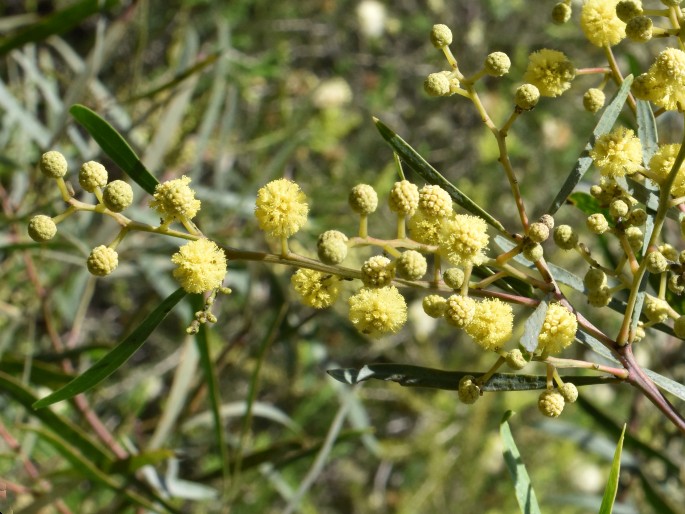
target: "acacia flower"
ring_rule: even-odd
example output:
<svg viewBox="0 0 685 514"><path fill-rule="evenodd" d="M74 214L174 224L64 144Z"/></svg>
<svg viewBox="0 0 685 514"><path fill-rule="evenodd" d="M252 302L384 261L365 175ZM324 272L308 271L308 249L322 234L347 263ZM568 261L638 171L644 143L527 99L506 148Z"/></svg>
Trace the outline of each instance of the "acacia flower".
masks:
<svg viewBox="0 0 685 514"><path fill-rule="evenodd" d="M470 263L476 265L480 264L484 258L483 252L489 241L486 222L480 217L468 215L457 214L443 221L439 238L439 251L450 263L456 266Z"/></svg>
<svg viewBox="0 0 685 514"><path fill-rule="evenodd" d="M538 349L545 353L554 354L560 353L563 349L570 345L574 340L577 329L577 322L575 314L559 303L551 303L548 306L543 323L538 338Z"/></svg>
<svg viewBox="0 0 685 514"><path fill-rule="evenodd" d="M667 145L661 145L651 158L649 163L649 167L652 172L659 177L662 182L666 179L672 168L676 157L680 149L680 144L669 144ZM685 165L681 165L671 189L671 194L675 196L680 196L685 195Z"/></svg>
<svg viewBox="0 0 685 514"><path fill-rule="evenodd" d="M466 325L465 330L470 337L480 346L484 349L495 351L502 347L507 340L511 337L513 330L513 313L510 305L496 298L494 299L486 299L476 304L475 310L470 323Z"/></svg>
<svg viewBox="0 0 685 514"><path fill-rule="evenodd" d="M220 288L227 271L227 260L223 250L218 247L216 243L204 238L191 241L179 248L178 252L171 257L171 261L178 266L172 272L174 277L180 284L186 292L195 294L209 291Z"/></svg>
<svg viewBox="0 0 685 514"><path fill-rule="evenodd" d="M48 241L54 237L57 232L57 226L51 217L39 214L30 219L28 226L28 234L35 242L43 242Z"/></svg>
<svg viewBox="0 0 685 514"><path fill-rule="evenodd" d="M88 271L95 276L106 276L112 273L118 266L118 253L113 249L103 245L101 245L94 248L89 255L86 262Z"/></svg>
<svg viewBox="0 0 685 514"><path fill-rule="evenodd" d="M610 132L598 137L593 148L590 152L591 157L603 176L612 178L621 177L635 173L641 169L642 155L642 148L640 140L635 135L633 131L624 127L619 127Z"/></svg>
<svg viewBox="0 0 685 514"><path fill-rule="evenodd" d="M667 48L659 54L646 75L641 75L641 98L645 96L655 104L667 110L677 110L682 111L685 107L685 52L675 48Z"/></svg>
<svg viewBox="0 0 685 514"><path fill-rule="evenodd" d="M560 95L569 88L576 72L575 68L568 58L562 52L549 49L542 49L530 54L528 67L526 72L523 77L525 81L537 87L541 96L555 97Z"/></svg>
<svg viewBox="0 0 685 514"><path fill-rule="evenodd" d="M340 285L341 279L337 276L308 269L299 269L291 278L291 283L303 304L318 309L326 308L332 305L338 297L340 290Z"/></svg>
<svg viewBox="0 0 685 514"><path fill-rule="evenodd" d="M447 191L437 185L426 185L419 190L419 198L418 209L427 215L439 218L442 218L451 215L453 211L452 199Z"/></svg>
<svg viewBox="0 0 685 514"><path fill-rule="evenodd" d="M191 182L190 178L184 175L179 179L170 180L156 186L153 198L148 205L157 211L162 218L164 224L170 223L175 219L180 221L184 218L189 220L195 217L201 206L201 202L195 198L195 192L187 185Z"/></svg>
<svg viewBox="0 0 685 514"><path fill-rule="evenodd" d="M626 24L618 18L616 11L616 6L619 0L586 0L582 8L581 15L580 24L583 31L588 40L594 45L600 47L617 45L625 36L625 30Z"/></svg>
<svg viewBox="0 0 685 514"><path fill-rule="evenodd" d="M431 245L438 245L441 228L444 218L437 218L425 213L421 208L408 220L408 227L411 238L420 243Z"/></svg>
<svg viewBox="0 0 685 514"><path fill-rule="evenodd" d="M349 299L349 318L359 332L376 338L386 333L399 331L407 319L407 306L404 298L394 286L378 288L363 288Z"/></svg>
<svg viewBox="0 0 685 514"><path fill-rule="evenodd" d="M259 190L257 195L255 213L260 229L271 236L285 238L292 236L306 223L309 209L306 196L295 182L287 179L278 179L268 183Z"/></svg>

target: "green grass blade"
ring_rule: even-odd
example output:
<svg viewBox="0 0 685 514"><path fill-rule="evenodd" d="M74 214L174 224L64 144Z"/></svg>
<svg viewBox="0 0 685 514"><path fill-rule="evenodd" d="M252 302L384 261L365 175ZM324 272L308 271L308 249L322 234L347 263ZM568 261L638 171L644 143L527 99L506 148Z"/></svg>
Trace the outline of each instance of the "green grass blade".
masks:
<svg viewBox="0 0 685 514"><path fill-rule="evenodd" d="M53 35L65 33L70 30L95 13L108 9L118 4L118 0L107 0L103 2L100 0L82 0L69 7L58 11L25 28L15 35L5 38L0 44L0 55L3 55L16 48L18 48L28 43L42 41Z"/></svg>
<svg viewBox="0 0 685 514"><path fill-rule="evenodd" d="M99 360L90 368L60 389L33 404L33 409L39 409L63 400L69 399L92 388L113 373L129 359L143 344L155 329L173 308L186 294L183 289L179 288L162 302L133 332L106 355Z"/></svg>
<svg viewBox="0 0 685 514"><path fill-rule="evenodd" d="M619 90L612 101L605 110L593 131L590 142L588 143L575 164L573 169L562 186L559 192L546 212L553 215L567 199L588 169L592 163L589 153L597 137L610 131L623 108L633 80L633 76L627 76Z"/></svg>
<svg viewBox="0 0 685 514"><path fill-rule="evenodd" d="M463 376L470 375L477 377L483 373L471 371L447 371L410 365L398 364L371 364L358 369L334 369L326 371L330 376L341 382L352 385L371 379L395 382L407 387L423 387L447 390L457 390L459 381ZM500 373L496 373L481 387L481 391L522 391L547 389L546 376ZM620 380L611 377L595 376L565 376L561 378L565 382L571 382L578 386L592 385L602 383L614 383Z"/></svg>
<svg viewBox="0 0 685 514"><path fill-rule="evenodd" d="M620 472L621 458L624 437L626 428L626 424L624 424L622 432L616 447L608 481L606 485L599 514L610 514L612 513L617 491Z"/></svg>
<svg viewBox="0 0 685 514"><path fill-rule="evenodd" d="M513 481L517 500L521 513L526 514L539 514L541 513L531 481L514 440L508 421L513 415L514 411L507 411L504 415L500 424L500 433L503 445L503 451L504 459L511 477Z"/></svg>
<svg viewBox="0 0 685 514"><path fill-rule="evenodd" d="M134 151L120 133L105 120L96 113L83 105L77 104L71 107L69 111L79 124L83 126L108 156L143 189L150 194L154 193L155 188L159 183L155 177L148 171Z"/></svg>
<svg viewBox="0 0 685 514"><path fill-rule="evenodd" d="M431 184L438 185L447 191L456 203L471 213L482 218L488 223L507 236L508 233L499 221L489 214L443 176L432 166L413 148L405 141L393 131L379 120L374 118L376 126L381 135L408 166Z"/></svg>
<svg viewBox="0 0 685 514"><path fill-rule="evenodd" d="M114 456L105 449L94 442L79 428L70 421L49 409L35 411L31 408L37 398L30 389L10 375L0 371L0 390L20 404L33 416L41 421L43 425L60 434L61 437L97 466L102 469L109 468L113 462Z"/></svg>

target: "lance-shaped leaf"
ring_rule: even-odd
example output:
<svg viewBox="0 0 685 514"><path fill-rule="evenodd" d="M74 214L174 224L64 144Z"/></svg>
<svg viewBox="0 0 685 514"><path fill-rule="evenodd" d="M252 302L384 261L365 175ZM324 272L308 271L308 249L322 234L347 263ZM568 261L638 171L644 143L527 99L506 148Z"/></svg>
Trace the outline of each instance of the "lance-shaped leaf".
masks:
<svg viewBox="0 0 685 514"><path fill-rule="evenodd" d="M469 212L484 219L488 223L501 232L507 234L502 224L478 205L442 175L405 141L393 131L379 120L374 117L374 122L381 135L408 166L428 182L434 185L438 185L447 191L455 202Z"/></svg>
<svg viewBox="0 0 685 514"><path fill-rule="evenodd" d="M458 390L459 379L467 375L471 375L477 378L483 373L471 371L448 371L410 365L396 364L370 364L358 369L349 368L328 370L327 373L340 382L352 385L371 379L375 379L396 382L403 386L412 387L423 387L450 390ZM547 388L546 376L500 373L496 373L481 387L481 391L507 391L540 390ZM562 381L573 383L577 386L619 382L621 380L611 377L571 376L563 376Z"/></svg>
<svg viewBox="0 0 685 514"><path fill-rule="evenodd" d="M39 409L63 400L69 399L92 388L113 373L129 359L143 344L149 336L174 307L186 294L183 289L179 288L162 302L132 333L108 353L99 360L90 368L60 389L33 404L33 408Z"/></svg>
<svg viewBox="0 0 685 514"><path fill-rule="evenodd" d="M105 120L93 111L82 105L76 104L71 107L69 111L79 124L83 126L108 156L143 189L150 194L154 193L155 188L159 183L155 177L148 171L139 158L121 134Z"/></svg>
<svg viewBox="0 0 685 514"><path fill-rule="evenodd" d="M503 445L503 454L506 465L510 475L514 483L515 493L520 510L522 514L540 514L540 510L533 486L511 432L508 421L514 414L512 411L507 411L502 418L500 425L500 433Z"/></svg>
<svg viewBox="0 0 685 514"><path fill-rule="evenodd" d="M625 79L621 87L610 104L608 105L597 124L594 130L590 141L586 146L575 164L573 169L567 178L561 189L546 212L553 215L566 200L580 181L592 163L592 159L589 155L589 152L592 148L596 138L610 131L619 115L628 96L633 79L629 74Z"/></svg>
<svg viewBox="0 0 685 514"><path fill-rule="evenodd" d="M624 423L622 432L616 447L610 472L603 496L602 502L600 507L599 514L610 514L612 513L618 487L621 461L621 456L626 426Z"/></svg>
<svg viewBox="0 0 685 514"><path fill-rule="evenodd" d="M548 306L546 301L542 300L531 315L527 318L524 327L524 333L521 338L521 343L526 350L531 353L534 352L538 345L538 337L543 325Z"/></svg>

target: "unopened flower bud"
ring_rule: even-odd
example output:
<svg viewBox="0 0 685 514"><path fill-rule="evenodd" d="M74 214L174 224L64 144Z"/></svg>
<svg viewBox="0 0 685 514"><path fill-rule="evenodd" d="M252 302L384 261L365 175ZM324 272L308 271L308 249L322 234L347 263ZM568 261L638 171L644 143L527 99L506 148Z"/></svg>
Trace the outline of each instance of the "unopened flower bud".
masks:
<svg viewBox="0 0 685 514"><path fill-rule="evenodd" d="M642 231L639 227L632 226L625 229L625 235L632 250L636 252L642 247L643 243L644 236Z"/></svg>
<svg viewBox="0 0 685 514"><path fill-rule="evenodd" d="M438 295L430 295L423 298L422 305L424 312L429 316L433 318L438 318L442 317L444 313L447 306L447 302L446 299Z"/></svg>
<svg viewBox="0 0 685 514"><path fill-rule="evenodd" d="M92 193L95 189L104 187L107 183L108 177L108 173L105 167L101 163L94 161L90 161L83 164L80 169L78 178L80 186L86 191Z"/></svg>
<svg viewBox="0 0 685 514"><path fill-rule="evenodd" d="M590 230L594 233L599 235L604 233L609 229L609 225L604 215L600 213L596 213L591 215L587 219L587 225Z"/></svg>
<svg viewBox="0 0 685 514"><path fill-rule="evenodd" d="M28 234L35 242L45 242L52 239L55 235L57 231L57 228L55 223L51 217L44 215L36 215L29 221L28 228Z"/></svg>
<svg viewBox="0 0 685 514"><path fill-rule="evenodd" d="M404 216L411 216L415 212L419 202L419 192L417 186L406 180L402 180L395 183L390 192L388 200L390 210Z"/></svg>
<svg viewBox="0 0 685 514"><path fill-rule="evenodd" d="M668 284L667 284L669 291L679 296L685 292L685 281L681 275L671 275L668 280Z"/></svg>
<svg viewBox="0 0 685 514"><path fill-rule="evenodd" d="M516 89L514 100L516 106L523 111L527 111L533 109L538 103L540 96L539 88L532 84L523 84Z"/></svg>
<svg viewBox="0 0 685 514"><path fill-rule="evenodd" d="M668 261L672 261L674 262L678 260L679 256L678 252L671 244L665 243L658 247L659 252L661 252Z"/></svg>
<svg viewBox="0 0 685 514"><path fill-rule="evenodd" d="M447 307L444 314L446 321L450 324L460 328L464 328L472 321L475 311L476 303L472 298L459 295L452 295L447 300Z"/></svg>
<svg viewBox="0 0 685 514"><path fill-rule="evenodd" d="M437 97L451 95L451 86L449 77L439 71L438 73L431 73L425 80L423 86L426 93L430 96Z"/></svg>
<svg viewBox="0 0 685 514"><path fill-rule="evenodd" d="M563 397L566 403L573 403L577 400L578 396L578 392L577 388L574 383L569 382L565 382L563 386L559 388L559 392Z"/></svg>
<svg viewBox="0 0 685 514"><path fill-rule="evenodd" d="M390 260L384 256L378 255L370 258L361 266L361 279L365 286L376 288L384 287L390 285L395 275L395 269Z"/></svg>
<svg viewBox="0 0 685 514"><path fill-rule="evenodd" d="M591 268L586 274L583 280L585 287L590 291L594 291L607 286L607 277L604 271L600 269L596 268Z"/></svg>
<svg viewBox="0 0 685 514"><path fill-rule="evenodd" d="M118 255L116 251L103 245L100 245L92 250L87 260L87 268L90 273L96 276L105 276L110 274L118 267Z"/></svg>
<svg viewBox="0 0 685 514"><path fill-rule="evenodd" d="M590 112L595 113L599 111L604 106L606 98L604 93L602 90L595 88L591 88L584 93L583 98L583 105L585 109Z"/></svg>
<svg viewBox="0 0 685 514"><path fill-rule="evenodd" d="M435 48L441 49L451 44L453 39L452 32L449 27L443 24L437 24L433 26L431 31L430 38L431 42Z"/></svg>
<svg viewBox="0 0 685 514"><path fill-rule="evenodd" d="M620 199L616 199L611 202L610 207L610 214L614 219L621 218L627 215L629 211L629 206L624 200Z"/></svg>
<svg viewBox="0 0 685 514"><path fill-rule="evenodd" d="M508 56L502 52L492 52L485 58L484 67L487 73L492 76L499 77L508 73L511 65L511 62Z"/></svg>
<svg viewBox="0 0 685 514"><path fill-rule="evenodd" d="M677 337L682 338L680 339L685 339L685 316L680 316L675 320L674 325L674 331Z"/></svg>
<svg viewBox="0 0 685 514"><path fill-rule="evenodd" d="M571 6L563 2L558 2L552 10L551 17L553 23L557 25L561 25L567 23L571 17L572 11Z"/></svg>
<svg viewBox="0 0 685 514"><path fill-rule="evenodd" d="M555 390L545 390L540 395L538 401L538 408L543 415L554 418L558 417L564 409L565 401L561 393Z"/></svg>
<svg viewBox="0 0 685 514"><path fill-rule="evenodd" d="M669 306L666 301L647 294L644 304L643 311L649 321L656 323L664 321L668 317L669 311Z"/></svg>
<svg viewBox="0 0 685 514"><path fill-rule="evenodd" d="M661 252L657 251L651 251L646 256L646 267L647 271L653 274L659 274L664 272L668 269L669 263L665 256Z"/></svg>
<svg viewBox="0 0 685 514"><path fill-rule="evenodd" d="M466 404L473 404L479 399L480 395L480 388L474 382L474 377L470 375L466 375L460 379L459 384L458 392L458 396L461 401Z"/></svg>
<svg viewBox="0 0 685 514"><path fill-rule="evenodd" d="M588 292L587 299L589 304L595 307L603 307L609 304L611 300L612 296L611 290L608 286L604 286L599 288Z"/></svg>
<svg viewBox="0 0 685 514"><path fill-rule="evenodd" d="M68 166L66 159L59 151L48 151L42 155L39 165L41 171L46 177L55 179L64 177L66 175Z"/></svg>
<svg viewBox="0 0 685 514"><path fill-rule="evenodd" d="M347 244L348 238L344 233L334 230L330 230L321 234L317 241L317 253L319 258L323 263L331 265L336 265L343 262L347 255L348 249Z"/></svg>
<svg viewBox="0 0 685 514"><path fill-rule="evenodd" d="M363 215L367 215L373 213L376 209L378 205L378 197L376 192L371 185L364 184L359 184L351 189L348 199L348 202L351 208L357 213Z"/></svg>
<svg viewBox="0 0 685 514"><path fill-rule="evenodd" d="M458 290L462 287L464 280L465 276L463 270L459 268L450 268L443 273L443 280L447 286L454 290Z"/></svg>
<svg viewBox="0 0 685 514"><path fill-rule="evenodd" d="M105 206L110 210L114 212L121 212L132 204L133 200L133 192L131 186L127 183L121 180L116 180L107 184L104 189L102 195L102 199Z"/></svg>
<svg viewBox="0 0 685 514"><path fill-rule="evenodd" d="M547 226L550 231L554 229L555 223L553 216L549 214L543 214L538 220L538 222L543 224Z"/></svg>
<svg viewBox="0 0 685 514"><path fill-rule="evenodd" d="M548 239L550 234L550 228L545 224L541 222L535 222L530 225L528 235L531 241L535 243L542 243Z"/></svg>
<svg viewBox="0 0 685 514"><path fill-rule="evenodd" d="M517 370L523 369L528 363L522 353L519 349L514 349L506 354L505 357L507 365L512 369Z"/></svg>
<svg viewBox="0 0 685 514"><path fill-rule="evenodd" d="M418 280L422 278L427 271L427 262L425 257L419 252L412 250L407 250L396 260L396 271L399 276L408 280Z"/></svg>
<svg viewBox="0 0 685 514"><path fill-rule="evenodd" d="M528 260L532 262L536 262L542 258L544 253L543 247L540 244L531 242L523 246L522 255Z"/></svg>
<svg viewBox="0 0 685 514"><path fill-rule="evenodd" d="M568 225L560 225L554 229L553 236L554 241L556 245L560 248L564 250L570 250L574 248L578 243L578 238L577 234L573 231L572 227Z"/></svg>
<svg viewBox="0 0 685 514"><path fill-rule="evenodd" d="M628 21L625 28L626 36L633 41L638 42L646 42L652 39L652 33L653 23L650 17L644 16L636 16Z"/></svg>
<svg viewBox="0 0 685 514"><path fill-rule="evenodd" d="M643 11L642 6L640 0L621 0L616 6L616 14L619 19L625 23L627 23L634 17L642 15Z"/></svg>

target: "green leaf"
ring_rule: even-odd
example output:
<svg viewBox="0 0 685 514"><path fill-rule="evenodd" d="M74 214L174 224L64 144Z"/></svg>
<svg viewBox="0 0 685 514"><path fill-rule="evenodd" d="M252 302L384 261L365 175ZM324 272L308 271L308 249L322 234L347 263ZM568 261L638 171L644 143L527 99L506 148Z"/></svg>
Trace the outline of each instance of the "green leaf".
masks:
<svg viewBox="0 0 685 514"><path fill-rule="evenodd" d="M589 216L596 213L600 213L604 215L611 227L615 226L613 218L610 214L609 209L600 207L598 200L587 193L579 192L570 194L568 198L568 203L574 206L586 215Z"/></svg>
<svg viewBox="0 0 685 514"><path fill-rule="evenodd" d="M174 307L186 294L183 289L179 288L162 302L131 334L97 362L90 368L60 389L33 404L33 409L39 409L63 400L69 399L92 388L113 373L127 361L143 344L155 329Z"/></svg>
<svg viewBox="0 0 685 514"><path fill-rule="evenodd" d="M3 39L0 43L0 56L5 54L28 43L42 41L53 35L65 33L82 22L93 14L109 9L118 4L119 0L82 0L71 6L58 11L25 28L15 35Z"/></svg>
<svg viewBox="0 0 685 514"><path fill-rule="evenodd" d="M500 433L503 445L503 454L506 465L510 475L514 483L515 492L521 513L526 514L540 514L540 510L534 490L529 476L513 437L508 421L514 414L514 411L507 411L504 415L500 424Z"/></svg>
<svg viewBox="0 0 685 514"><path fill-rule="evenodd" d="M403 364L373 364L364 366L360 369L335 369L326 371L330 376L341 382L352 385L371 379L375 379L395 382L408 387L424 387L448 390L458 390L458 383L463 376L471 375L477 378L483 373L471 371L448 371ZM496 373L481 387L481 391L508 391L541 390L547 387L546 376L516 374ZM578 386L620 382L612 377L572 376L565 376L561 378L565 382L571 382Z"/></svg>
<svg viewBox="0 0 685 514"><path fill-rule="evenodd" d="M38 400L32 391L19 381L3 372L0 372L0 390L20 404L33 416L40 420L44 425L57 433L72 446L78 449L81 454L101 469L108 469L115 457L106 449L91 440L81 429L65 418L48 409L34 411L31 406Z"/></svg>
<svg viewBox="0 0 685 514"><path fill-rule="evenodd" d="M77 104L71 107L69 111L79 124L83 126L108 156L143 189L150 194L154 193L155 188L159 183L155 177L148 171L139 158L120 133L105 120L93 111L83 105Z"/></svg>
<svg viewBox="0 0 685 514"><path fill-rule="evenodd" d="M538 345L538 337L542 328L548 306L546 301L542 300L531 315L526 319L524 327L524 333L521 338L520 342L527 351L531 353L535 351Z"/></svg>
<svg viewBox="0 0 685 514"><path fill-rule="evenodd" d="M154 465L165 461L175 456L175 451L170 449L156 449L143 452L145 453L134 454L124 459L116 461L111 468L110 472L127 475L131 475L141 468L148 465Z"/></svg>
<svg viewBox="0 0 685 514"><path fill-rule="evenodd" d="M374 122L381 135L406 164L428 182L434 185L438 185L447 191L455 202L469 212L484 219L489 224L504 234L508 234L503 225L473 201L443 176L434 168L417 152L412 147L393 131L379 120L374 118Z"/></svg>
<svg viewBox="0 0 685 514"><path fill-rule="evenodd" d="M622 432L616 447L608 481L607 482L599 512L599 514L610 514L612 513L617 491L620 472L621 456L626 427L624 423Z"/></svg>
<svg viewBox="0 0 685 514"><path fill-rule="evenodd" d="M647 164L658 148L658 134L656 122L650 103L643 100L637 100L636 111L636 115L638 127L638 136L641 142L643 151L643 161Z"/></svg>
<svg viewBox="0 0 685 514"><path fill-rule="evenodd" d="M590 142L586 146L576 162L574 167L546 212L552 215L555 213L571 194L586 172L592 163L592 158L588 155L596 138L610 131L623 108L624 104L629 93L633 78L632 76L627 76L624 81L621 87L610 104L605 110L593 131Z"/></svg>

